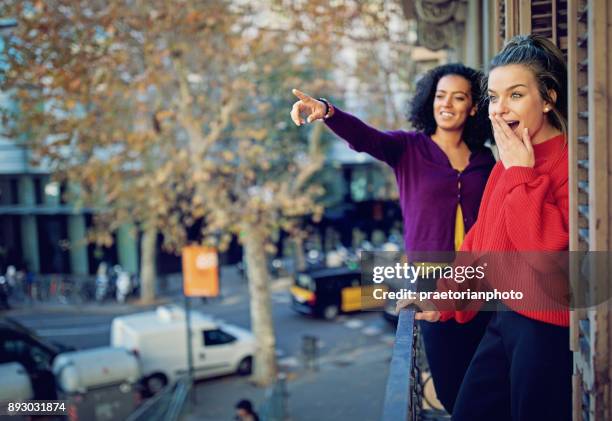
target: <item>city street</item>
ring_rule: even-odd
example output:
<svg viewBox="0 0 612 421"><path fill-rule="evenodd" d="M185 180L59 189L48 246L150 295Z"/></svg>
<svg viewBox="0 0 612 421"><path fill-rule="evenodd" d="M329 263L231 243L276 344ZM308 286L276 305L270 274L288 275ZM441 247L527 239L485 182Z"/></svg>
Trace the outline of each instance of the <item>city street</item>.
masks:
<svg viewBox="0 0 612 421"><path fill-rule="evenodd" d="M395 330L382 316L380 312L368 312L339 316L333 321L309 318L296 313L290 308L289 278L281 278L272 282L273 316L276 330L278 362L282 370L288 372L289 408L293 420L310 419L316 414L317 419L354 419L355 414L368 414L376 420L381 411L388 365ZM108 345L110 341L110 324L114 316L144 310L134 306L109 303L105 305L94 304L78 307L44 305L12 310L7 314L48 339L82 349ZM265 390L250 385L247 377L228 376L197 382L198 401L193 419L232 419L233 405L242 398L250 398L259 406L264 400ZM222 283L222 296L205 301L193 300L194 308L241 327L250 328L247 285L233 268L223 268L221 275ZM302 367L301 352L302 338L306 334L319 338L319 371L307 371ZM176 294L167 300L182 305L182 298ZM350 382L351 388L342 388L346 382Z"/></svg>
<svg viewBox="0 0 612 421"><path fill-rule="evenodd" d="M26 417L24 409L53 417L44 401L63 399L70 420L115 421L282 421L440 421L476 419L612 420L612 309L604 304L612 295L605 255L612 247L612 79L612 0L486 0L198 1L105 2L0 0L0 403L22 402L0 412Z"/></svg>

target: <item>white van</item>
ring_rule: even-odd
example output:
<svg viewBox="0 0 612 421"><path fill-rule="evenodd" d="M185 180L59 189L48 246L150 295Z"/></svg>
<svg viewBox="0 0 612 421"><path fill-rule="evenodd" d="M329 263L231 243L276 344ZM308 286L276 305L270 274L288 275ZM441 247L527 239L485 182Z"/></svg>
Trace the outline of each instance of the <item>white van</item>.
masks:
<svg viewBox="0 0 612 421"><path fill-rule="evenodd" d="M111 346L122 347L134 352L139 356L143 378L143 384L150 394L154 394L167 384L175 381L177 377L186 373L188 369L187 358L185 311L177 306L161 306L156 310L113 318L111 332ZM209 377L236 372L245 375L251 372L255 350L255 337L247 330L218 321L197 311L191 311L192 349L194 373L196 379Z"/></svg>

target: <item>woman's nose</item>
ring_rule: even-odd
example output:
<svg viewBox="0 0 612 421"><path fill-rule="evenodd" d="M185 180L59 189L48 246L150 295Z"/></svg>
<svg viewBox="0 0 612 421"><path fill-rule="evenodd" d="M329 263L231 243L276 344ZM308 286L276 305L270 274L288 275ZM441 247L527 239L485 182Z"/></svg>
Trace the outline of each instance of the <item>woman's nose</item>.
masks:
<svg viewBox="0 0 612 421"><path fill-rule="evenodd" d="M491 103L490 106L490 111L494 112L498 114L503 114L508 112L507 104L506 101L500 98L495 103Z"/></svg>

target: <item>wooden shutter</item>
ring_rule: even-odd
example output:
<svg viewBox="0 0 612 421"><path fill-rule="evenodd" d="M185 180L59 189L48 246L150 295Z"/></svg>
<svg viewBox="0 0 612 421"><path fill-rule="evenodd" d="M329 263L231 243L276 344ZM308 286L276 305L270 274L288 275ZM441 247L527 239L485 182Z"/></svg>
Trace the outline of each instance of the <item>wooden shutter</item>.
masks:
<svg viewBox="0 0 612 421"><path fill-rule="evenodd" d="M569 131L568 135L570 159L570 250L595 252L608 251L612 243L609 230L611 213L609 209L610 187L610 168L612 148L608 147L610 136L609 112L612 108L610 104L610 74L612 66L606 53L607 47L612 40L609 27L612 20L612 8L606 0L569 0L568 5L568 31L567 36L569 83ZM574 379L573 420L588 421L610 419L611 403L610 379L612 367L610 363L610 337L611 313L607 304L577 309L572 313L571 328L571 347L574 352ZM584 265L580 262L573 262L572 270L581 288L573 292L578 301L593 302L595 297L609 296L608 269L603 276L580 279ZM599 268L590 267L593 273Z"/></svg>
<svg viewBox="0 0 612 421"><path fill-rule="evenodd" d="M543 35L550 39L565 52L567 51L567 33L568 29L567 16L568 0L538 0L534 1L516 0L495 0L493 12L494 30L497 35L497 50L501 49L504 42L516 35L533 33Z"/></svg>
<svg viewBox="0 0 612 421"><path fill-rule="evenodd" d="M506 19L505 6L506 0L496 0L494 3L492 20L493 22L492 28L493 36L493 46L494 50L493 54L495 54L502 49L504 42L506 38L506 30L505 23Z"/></svg>
<svg viewBox="0 0 612 421"><path fill-rule="evenodd" d="M571 1L569 8L568 58L569 94L568 100L570 192L570 251L589 251L589 147L588 124L588 51L587 2L583 0ZM573 420L591 420L590 391L594 382L593 374L591 322L586 309L578 309L572 312L570 345L574 355L575 374L573 380ZM588 300L589 288L585 283L585 288L575 292L581 299ZM572 276L580 277L580 264L572 266Z"/></svg>
<svg viewBox="0 0 612 421"><path fill-rule="evenodd" d="M532 1L529 22L531 29L531 33L543 35L550 39L565 52L567 49L567 0L562 1L558 0L544 0L540 1Z"/></svg>

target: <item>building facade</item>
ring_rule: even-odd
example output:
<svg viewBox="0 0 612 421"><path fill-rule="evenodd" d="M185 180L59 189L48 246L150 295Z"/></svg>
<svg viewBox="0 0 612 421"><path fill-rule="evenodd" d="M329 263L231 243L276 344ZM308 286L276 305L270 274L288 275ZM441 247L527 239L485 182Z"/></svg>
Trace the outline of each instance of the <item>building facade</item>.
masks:
<svg viewBox="0 0 612 421"><path fill-rule="evenodd" d="M102 248L85 242L86 233L92 222L92 211L74 206L65 199L66 186L54 180L48 169L43 166L31 166L31 155L26 142L22 143L0 136L0 273L4 273L8 265L36 273L47 274L58 273L80 275L92 274L101 260L120 264L132 273L136 273L138 266L137 240L127 227L120 230L116 236L116 245L110 248ZM5 107L10 106L9 98L5 95L0 98L0 103Z"/></svg>

